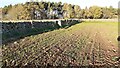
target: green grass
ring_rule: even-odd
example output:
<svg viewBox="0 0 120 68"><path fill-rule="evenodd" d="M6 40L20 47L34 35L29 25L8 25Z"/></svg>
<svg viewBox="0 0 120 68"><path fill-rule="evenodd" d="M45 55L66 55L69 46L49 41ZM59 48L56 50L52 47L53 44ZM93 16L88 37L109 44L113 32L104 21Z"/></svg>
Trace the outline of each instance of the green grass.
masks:
<svg viewBox="0 0 120 68"><path fill-rule="evenodd" d="M92 52L93 49L97 55L97 60L101 61L106 55L102 54L104 53L104 49L103 47L111 46L116 48L117 46L117 42L116 38L118 37L118 23L116 22L100 22L92 21L90 22L83 22L75 25L68 28L67 29L63 28L56 30L40 34L32 36L26 37L15 42L6 44L3 47L3 60L7 62L7 65L19 65L21 62L23 66L24 65L32 62L35 63L37 64L35 65L44 65L48 63L50 64L53 65L60 65L58 64L65 65L65 66L70 64L73 65L81 65L79 64L85 65L89 65L90 62L88 62L89 60L92 61L92 55L90 55ZM100 49L99 50L99 45L102 48ZM88 56L91 59L87 59ZM43 63L46 61L47 63ZM94 49L92 47L93 45ZM111 47L110 50L112 50ZM58 57L59 55L59 59ZM73 63L71 63L72 61ZM107 48L106 49L107 51ZM100 58L101 57L103 58ZM73 61L74 59L74 62Z"/></svg>

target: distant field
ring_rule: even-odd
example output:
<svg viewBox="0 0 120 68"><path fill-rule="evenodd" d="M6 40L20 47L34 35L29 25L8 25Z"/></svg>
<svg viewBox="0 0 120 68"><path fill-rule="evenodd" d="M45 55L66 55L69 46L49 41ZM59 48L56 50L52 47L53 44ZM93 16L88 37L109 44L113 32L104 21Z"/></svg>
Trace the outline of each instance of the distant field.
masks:
<svg viewBox="0 0 120 68"><path fill-rule="evenodd" d="M118 22L118 19L116 18L114 19L81 19L84 21L98 21L109 22L109 21L114 22Z"/></svg>
<svg viewBox="0 0 120 68"><path fill-rule="evenodd" d="M117 57L118 45L117 41L118 33L118 23L116 22L106 22L94 21L91 21L87 22L83 22L75 25L68 28L64 28L48 32L32 36L26 37L22 39L20 39L12 43L5 44L3 47L3 60L6 65L46 65L52 65L56 66L60 65L65 66L74 66L79 65L77 66L98 65L96 66L103 65L117 65L116 59Z"/></svg>

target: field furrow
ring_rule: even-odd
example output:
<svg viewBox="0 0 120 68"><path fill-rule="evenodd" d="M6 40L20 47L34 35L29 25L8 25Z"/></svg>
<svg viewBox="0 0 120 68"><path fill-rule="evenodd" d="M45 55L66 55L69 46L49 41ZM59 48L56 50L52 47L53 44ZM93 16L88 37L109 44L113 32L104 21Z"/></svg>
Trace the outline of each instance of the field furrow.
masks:
<svg viewBox="0 0 120 68"><path fill-rule="evenodd" d="M116 60L118 50L117 43L116 39L118 35L117 32L117 23L102 22L102 23L83 22L75 25L68 28L64 28L45 33L27 37L23 38L13 42L9 43L3 45L3 64L6 65L10 66L19 65L23 66L28 65L37 65L44 66L42 65L50 66L48 65L57 66L90 66L88 65L97 66L114 65L118 65L117 61Z"/></svg>

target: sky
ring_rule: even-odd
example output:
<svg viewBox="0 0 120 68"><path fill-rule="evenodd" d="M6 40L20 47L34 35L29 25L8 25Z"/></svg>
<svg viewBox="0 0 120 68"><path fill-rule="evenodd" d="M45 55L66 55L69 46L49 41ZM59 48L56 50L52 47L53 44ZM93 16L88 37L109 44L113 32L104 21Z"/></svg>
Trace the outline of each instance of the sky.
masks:
<svg viewBox="0 0 120 68"><path fill-rule="evenodd" d="M60 2L61 1L63 3L67 3L71 4L78 5L82 8L85 8L87 6L88 7L96 5L98 6L105 7L113 6L114 8L118 8L118 3L120 0L42 0L45 1L56 2ZM6 5L12 4L13 5L19 3L24 3L28 1L31 1L29 0L0 0L0 7L4 7ZM40 0L39 0L37 1L42 1Z"/></svg>

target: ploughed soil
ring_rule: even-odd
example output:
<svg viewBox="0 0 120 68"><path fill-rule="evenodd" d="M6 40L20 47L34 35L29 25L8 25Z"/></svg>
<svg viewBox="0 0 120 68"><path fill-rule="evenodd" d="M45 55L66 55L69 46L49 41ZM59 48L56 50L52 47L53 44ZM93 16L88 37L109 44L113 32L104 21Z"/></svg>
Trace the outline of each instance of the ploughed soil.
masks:
<svg viewBox="0 0 120 68"><path fill-rule="evenodd" d="M117 32L117 27L116 23L112 24L114 23L88 23L84 22L84 23L77 24L71 27L65 29L65 28L48 32L41 34L36 35L23 38L16 41L4 44L2 49L3 61L3 67L9 66L20 66L18 67L27 66L50 66L81 66L102 67L104 68L105 66L110 67L114 66L118 67L119 63L118 57L118 53Z"/></svg>

